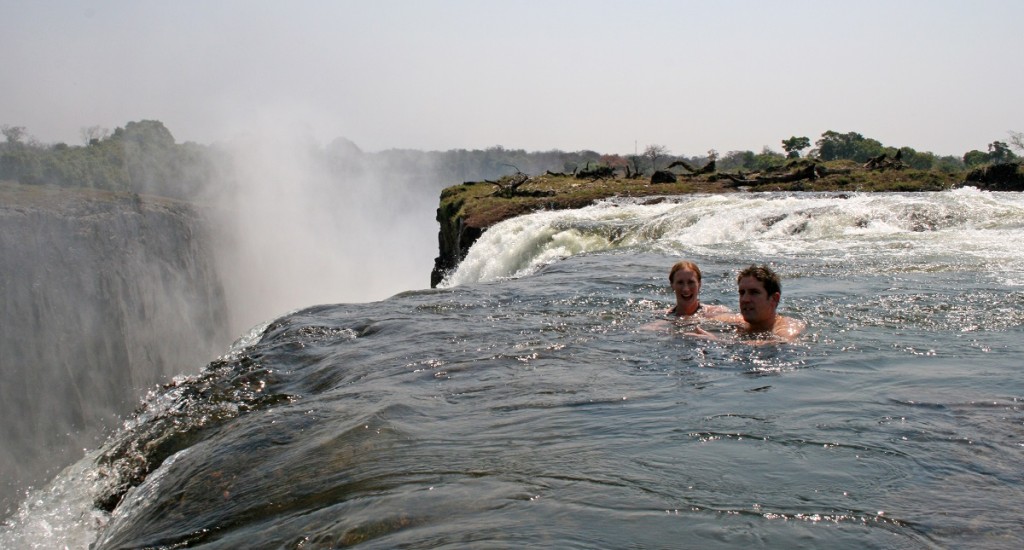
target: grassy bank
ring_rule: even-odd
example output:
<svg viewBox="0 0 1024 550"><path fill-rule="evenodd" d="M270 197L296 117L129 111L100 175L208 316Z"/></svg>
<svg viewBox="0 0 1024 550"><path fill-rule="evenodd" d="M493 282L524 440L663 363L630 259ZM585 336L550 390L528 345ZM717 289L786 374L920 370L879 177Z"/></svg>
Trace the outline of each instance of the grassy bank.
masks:
<svg viewBox="0 0 1024 550"><path fill-rule="evenodd" d="M692 176L679 175L675 183L650 184L650 178L628 179L620 176L600 179L578 178L571 175L548 175L531 176L507 197L496 193L503 184L507 186L513 175L496 182L470 182L446 188L442 193L440 207L447 217L459 217L464 225L482 229L508 218L542 209L561 209L582 207L602 198L617 196L643 196L771 191L828 191L873 192L896 191L906 192L942 190L960 186L965 174L906 169L900 170L867 170L848 160L822 164L827 170L825 176L784 183L741 184L720 173ZM729 174L741 180L750 178L741 174Z"/></svg>

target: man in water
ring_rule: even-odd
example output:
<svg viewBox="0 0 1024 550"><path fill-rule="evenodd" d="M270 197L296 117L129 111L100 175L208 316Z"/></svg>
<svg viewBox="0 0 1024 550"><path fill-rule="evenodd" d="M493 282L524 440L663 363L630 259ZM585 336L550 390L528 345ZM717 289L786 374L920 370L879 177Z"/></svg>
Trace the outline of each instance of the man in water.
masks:
<svg viewBox="0 0 1024 550"><path fill-rule="evenodd" d="M781 298L781 284L778 275L768 267L752 265L738 273L737 281L739 298L739 314L714 316L715 320L735 324L740 334L763 342L780 341L790 342L800 335L806 326L804 322L777 314L777 308ZM691 335L715 339L719 339L716 336L698 327Z"/></svg>
<svg viewBox="0 0 1024 550"><path fill-rule="evenodd" d="M701 269L695 263L688 261L678 261L671 267L669 275L670 285L676 299L676 305L665 313L669 315L673 315L677 317L690 316L699 314L706 316L719 315L728 312L728 308L722 306L701 304L699 297L702 283Z"/></svg>
<svg viewBox="0 0 1024 550"><path fill-rule="evenodd" d="M737 278L740 315L743 321L737 324L740 333L753 336L771 336L786 341L793 341L806 327L804 322L777 314L776 310L781 298L781 284L778 275L768 267L751 265L740 272Z"/></svg>

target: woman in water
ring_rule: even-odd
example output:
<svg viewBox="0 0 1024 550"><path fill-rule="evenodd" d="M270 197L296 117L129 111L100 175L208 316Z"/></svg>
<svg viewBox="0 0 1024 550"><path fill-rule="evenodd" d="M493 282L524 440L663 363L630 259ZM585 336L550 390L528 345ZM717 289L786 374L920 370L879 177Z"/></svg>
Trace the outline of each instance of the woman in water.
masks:
<svg viewBox="0 0 1024 550"><path fill-rule="evenodd" d="M698 315L706 317L728 313L728 308L720 305L709 305L701 304L699 297L702 281L701 269L694 263L689 261L678 261L671 267L669 275L670 286L674 293L676 300L675 306L668 310L666 314L677 318Z"/></svg>

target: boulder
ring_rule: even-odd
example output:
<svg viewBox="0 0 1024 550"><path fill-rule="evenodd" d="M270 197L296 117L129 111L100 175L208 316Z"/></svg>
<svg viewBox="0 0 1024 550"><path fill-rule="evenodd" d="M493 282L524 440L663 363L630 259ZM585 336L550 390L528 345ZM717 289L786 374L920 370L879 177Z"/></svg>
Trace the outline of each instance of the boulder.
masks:
<svg viewBox="0 0 1024 550"><path fill-rule="evenodd" d="M676 183L677 179L676 175L670 171L664 170L658 170L652 175L651 180L651 184L672 183Z"/></svg>

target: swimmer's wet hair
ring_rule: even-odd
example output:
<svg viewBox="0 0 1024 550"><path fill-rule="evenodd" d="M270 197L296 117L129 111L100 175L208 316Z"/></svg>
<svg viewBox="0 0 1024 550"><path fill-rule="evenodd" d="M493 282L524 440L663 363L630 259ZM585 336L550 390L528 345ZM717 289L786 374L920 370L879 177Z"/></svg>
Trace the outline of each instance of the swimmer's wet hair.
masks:
<svg viewBox="0 0 1024 550"><path fill-rule="evenodd" d="M693 271L697 277L698 283L702 283L702 274L700 269L694 262L682 260L677 262L672 266L668 277L671 285L674 275L677 271L684 270Z"/></svg>
<svg viewBox="0 0 1024 550"><path fill-rule="evenodd" d="M745 277L753 277L762 283L766 291L770 295L776 293L781 293L781 282L779 276L770 268L766 265L757 266L751 265L742 270L737 277L737 284Z"/></svg>

